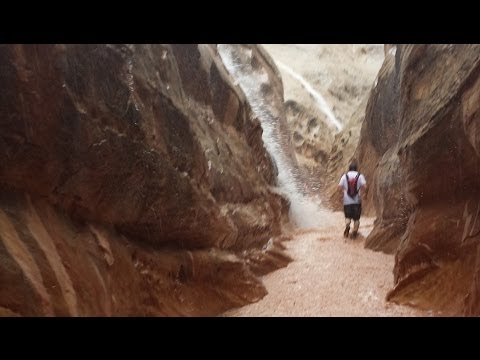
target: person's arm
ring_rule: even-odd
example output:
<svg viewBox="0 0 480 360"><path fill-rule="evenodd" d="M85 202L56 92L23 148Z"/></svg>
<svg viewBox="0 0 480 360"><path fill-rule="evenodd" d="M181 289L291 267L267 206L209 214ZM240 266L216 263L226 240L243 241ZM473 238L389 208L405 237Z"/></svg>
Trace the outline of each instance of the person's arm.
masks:
<svg viewBox="0 0 480 360"><path fill-rule="evenodd" d="M365 178L362 174L361 176L361 196L364 198L366 198L368 194L369 188Z"/></svg>

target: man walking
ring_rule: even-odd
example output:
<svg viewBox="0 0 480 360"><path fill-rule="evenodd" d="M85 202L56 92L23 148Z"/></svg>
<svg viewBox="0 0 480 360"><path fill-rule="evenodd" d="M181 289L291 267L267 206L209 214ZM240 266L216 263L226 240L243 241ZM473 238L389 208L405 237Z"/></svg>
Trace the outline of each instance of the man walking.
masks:
<svg viewBox="0 0 480 360"><path fill-rule="evenodd" d="M364 176L358 172L356 163L352 163L349 167L349 171L345 174L343 174L338 185L339 191L343 193L343 198L345 221L346 226L344 232L344 237L347 238L349 234L351 221L353 218L354 224L352 235L353 239L357 236L360 223L360 218L362 209L361 206L361 199L359 191L362 188L362 195L367 195L367 184Z"/></svg>

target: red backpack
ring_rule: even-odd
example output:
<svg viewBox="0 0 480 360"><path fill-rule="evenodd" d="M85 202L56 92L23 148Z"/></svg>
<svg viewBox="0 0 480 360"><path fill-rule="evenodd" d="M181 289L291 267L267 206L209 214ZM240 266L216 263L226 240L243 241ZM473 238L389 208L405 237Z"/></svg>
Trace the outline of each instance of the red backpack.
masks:
<svg viewBox="0 0 480 360"><path fill-rule="evenodd" d="M354 198L358 193L357 182L358 184L358 179L360 175L359 171L356 176L353 178L349 179L348 174L348 173L345 174L347 183L347 194L352 198Z"/></svg>

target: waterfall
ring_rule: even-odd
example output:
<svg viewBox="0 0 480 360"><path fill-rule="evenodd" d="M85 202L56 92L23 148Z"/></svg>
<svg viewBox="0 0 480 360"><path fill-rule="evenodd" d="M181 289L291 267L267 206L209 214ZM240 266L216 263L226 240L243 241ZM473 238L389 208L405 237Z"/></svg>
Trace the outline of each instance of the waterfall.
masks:
<svg viewBox="0 0 480 360"><path fill-rule="evenodd" d="M322 95L313 88L303 77L292 70L291 68L279 61L276 61L277 65L280 67L296 80L300 82L300 83L311 96L312 96L320 110L325 114L330 123L336 127L337 131L341 131L343 126L336 118L333 112L330 108L328 104Z"/></svg>
<svg viewBox="0 0 480 360"><path fill-rule="evenodd" d="M282 144L282 136L287 136L279 130L280 125L279 116L285 116L282 111L278 116L278 104L276 109L275 104L270 102L262 92L262 85L269 85L269 78L267 72L263 68L254 69L251 62L252 58L252 50L240 45L219 44L217 48L220 56L227 70L233 78L236 85L240 87L248 100L253 112L260 122L263 130L262 138L268 152L276 163L278 170L278 186L280 191L290 202L290 218L298 227L319 227L322 223L322 214L325 210L319 206L320 201L314 201L299 190L305 185L299 177L298 169L288 157Z"/></svg>

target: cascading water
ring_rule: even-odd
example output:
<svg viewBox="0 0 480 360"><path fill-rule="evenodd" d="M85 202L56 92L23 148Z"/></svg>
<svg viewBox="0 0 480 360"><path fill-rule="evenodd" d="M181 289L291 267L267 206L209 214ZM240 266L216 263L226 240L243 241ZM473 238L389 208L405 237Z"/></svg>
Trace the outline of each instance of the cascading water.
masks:
<svg viewBox="0 0 480 360"><path fill-rule="evenodd" d="M262 90L262 86L270 84L267 72L263 68L255 69L252 65L252 50L242 46L223 44L219 44L217 48L224 65L246 96L254 114L260 121L263 131L262 138L267 150L276 163L278 170L278 184L280 192L290 200L290 218L298 227L317 227L325 224L327 211L319 206L320 200L314 201L301 193L299 189L303 189L305 185L299 175L298 168L287 155L282 137L289 136L280 130L280 122L286 119L278 119L285 114L276 115L278 112L273 103L269 101Z"/></svg>
<svg viewBox="0 0 480 360"><path fill-rule="evenodd" d="M279 66L291 76L299 82L305 89L314 99L319 108L326 116L329 121L336 127L337 131L341 131L343 127L341 123L337 120L333 112L328 105L326 101L321 94L314 89L303 77L292 70L291 68L279 61L276 61L277 65Z"/></svg>

